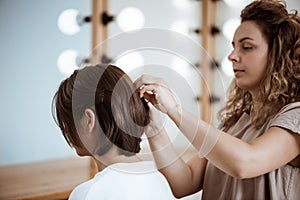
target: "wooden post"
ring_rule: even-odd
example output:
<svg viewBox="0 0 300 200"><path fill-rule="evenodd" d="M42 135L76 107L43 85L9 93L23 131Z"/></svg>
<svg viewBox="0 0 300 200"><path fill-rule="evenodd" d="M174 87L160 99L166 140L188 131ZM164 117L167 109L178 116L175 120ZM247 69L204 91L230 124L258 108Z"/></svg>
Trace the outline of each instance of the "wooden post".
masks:
<svg viewBox="0 0 300 200"><path fill-rule="evenodd" d="M214 37L211 33L211 29L214 24L215 26L215 10L216 12L215 3L211 0L202 0L202 24L200 33L202 37L202 45L205 51L203 54L201 65L201 71L202 75L201 84L201 90L202 90L200 102L201 110L201 116L204 121L211 123L212 119L212 105L210 101L211 92L213 91L213 72L211 69L211 65L212 59L215 55L215 41Z"/></svg>
<svg viewBox="0 0 300 200"><path fill-rule="evenodd" d="M106 43L102 43L107 39L108 35L108 31L106 26L102 24L102 15L103 13L108 11L108 0L92 0L92 15L91 17L92 27L91 31L92 35L91 55L90 60L90 64L94 65L100 63L101 63L101 59L102 55L106 54L107 48ZM90 160L90 178L93 178L94 176L98 171L98 169L94 159L92 157Z"/></svg>
<svg viewBox="0 0 300 200"><path fill-rule="evenodd" d="M92 14L91 18L92 24L92 28L91 32L92 34L92 41L91 52L92 50L91 59L91 64L94 64L101 63L101 56L105 54L106 54L107 48L106 43L102 43L107 39L108 35L108 31L107 26L102 24L102 15L104 12L108 12L108 0L92 0Z"/></svg>

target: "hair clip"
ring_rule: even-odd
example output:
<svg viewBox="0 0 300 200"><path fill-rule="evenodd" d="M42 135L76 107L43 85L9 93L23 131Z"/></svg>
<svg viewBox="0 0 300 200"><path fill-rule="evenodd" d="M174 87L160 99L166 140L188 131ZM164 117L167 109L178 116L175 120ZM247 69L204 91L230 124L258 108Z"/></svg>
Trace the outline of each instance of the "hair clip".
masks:
<svg viewBox="0 0 300 200"><path fill-rule="evenodd" d="M104 89L100 91L100 102L103 103L104 101L104 97L105 89Z"/></svg>

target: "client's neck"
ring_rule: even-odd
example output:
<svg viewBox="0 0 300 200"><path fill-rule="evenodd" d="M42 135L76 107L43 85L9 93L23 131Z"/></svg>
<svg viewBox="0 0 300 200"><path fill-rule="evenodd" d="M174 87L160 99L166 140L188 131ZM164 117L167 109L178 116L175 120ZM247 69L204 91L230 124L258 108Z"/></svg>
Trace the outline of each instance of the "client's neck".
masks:
<svg viewBox="0 0 300 200"><path fill-rule="evenodd" d="M112 164L119 163L128 163L142 161L136 155L130 156L120 155L119 150L118 152L118 147L114 146L112 146L112 147L108 152L101 156L94 156L98 169L98 171L101 171L108 166Z"/></svg>

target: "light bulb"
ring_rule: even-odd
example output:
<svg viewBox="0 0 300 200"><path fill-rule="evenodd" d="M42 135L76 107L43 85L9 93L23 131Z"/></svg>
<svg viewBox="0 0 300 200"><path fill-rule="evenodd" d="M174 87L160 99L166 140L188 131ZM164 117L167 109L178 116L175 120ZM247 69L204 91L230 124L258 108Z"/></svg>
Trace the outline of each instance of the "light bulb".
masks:
<svg viewBox="0 0 300 200"><path fill-rule="evenodd" d="M144 65L144 60L142 54L138 52L129 52L131 53L121 55L121 56L117 58L115 62L117 64L115 65L119 67L126 73L128 73L136 68Z"/></svg>
<svg viewBox="0 0 300 200"><path fill-rule="evenodd" d="M189 28L190 28L187 22L187 21L182 20L178 20L174 22L171 26L171 30L172 30L179 33L186 35L190 34L189 33Z"/></svg>
<svg viewBox="0 0 300 200"><path fill-rule="evenodd" d="M232 19L227 20L224 24L222 28L222 31L225 37L230 41L232 41L235 31L238 27L240 24L240 20L236 18L232 18Z"/></svg>
<svg viewBox="0 0 300 200"><path fill-rule="evenodd" d="M145 18L143 12L137 8L133 7L126 7L118 14L116 19L117 23L121 30L125 32L130 31L137 29L141 29L144 26L145 22Z"/></svg>
<svg viewBox="0 0 300 200"><path fill-rule="evenodd" d="M178 9L182 9L182 10L191 8L192 4L189 0L173 0L172 2L174 6Z"/></svg>
<svg viewBox="0 0 300 200"><path fill-rule="evenodd" d="M249 2L251 2L251 0L224 0L225 3L229 6L235 8L241 7L245 5Z"/></svg>
<svg viewBox="0 0 300 200"><path fill-rule="evenodd" d="M57 65L59 70L63 75L67 76L71 75L74 71L74 70L78 69L77 61L79 54L76 50L70 49L63 51L59 56L57 61Z"/></svg>
<svg viewBox="0 0 300 200"><path fill-rule="evenodd" d="M190 72L189 67L189 63L187 61L180 57L177 56L173 58L171 62L170 67L175 70L178 74L180 74L185 77L188 77Z"/></svg>
<svg viewBox="0 0 300 200"><path fill-rule="evenodd" d="M58 19L57 24L61 32L68 35L73 35L79 32L80 30L80 26L78 23L79 11L75 9L69 9L65 10L60 14Z"/></svg>

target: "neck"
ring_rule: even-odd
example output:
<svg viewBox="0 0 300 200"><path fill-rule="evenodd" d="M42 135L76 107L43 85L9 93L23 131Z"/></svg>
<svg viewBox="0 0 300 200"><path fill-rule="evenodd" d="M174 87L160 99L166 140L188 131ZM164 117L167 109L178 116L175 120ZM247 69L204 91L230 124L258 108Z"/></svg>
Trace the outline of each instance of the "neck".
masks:
<svg viewBox="0 0 300 200"><path fill-rule="evenodd" d="M101 171L108 166L117 163L128 163L137 162L141 161L141 159L135 155L131 156L120 155L118 151L118 148L114 147L112 147L108 152L101 156L94 156L94 158L96 162L98 170L99 171Z"/></svg>
<svg viewBox="0 0 300 200"><path fill-rule="evenodd" d="M262 95L261 94L261 90L260 90L262 82L261 84L256 86L256 87L253 88L248 90L250 93L252 97L254 103L257 102L261 102Z"/></svg>
<svg viewBox="0 0 300 200"><path fill-rule="evenodd" d="M262 102L262 98L259 93L258 90L254 90L256 91L250 91L252 98L252 105L255 107L258 103Z"/></svg>

